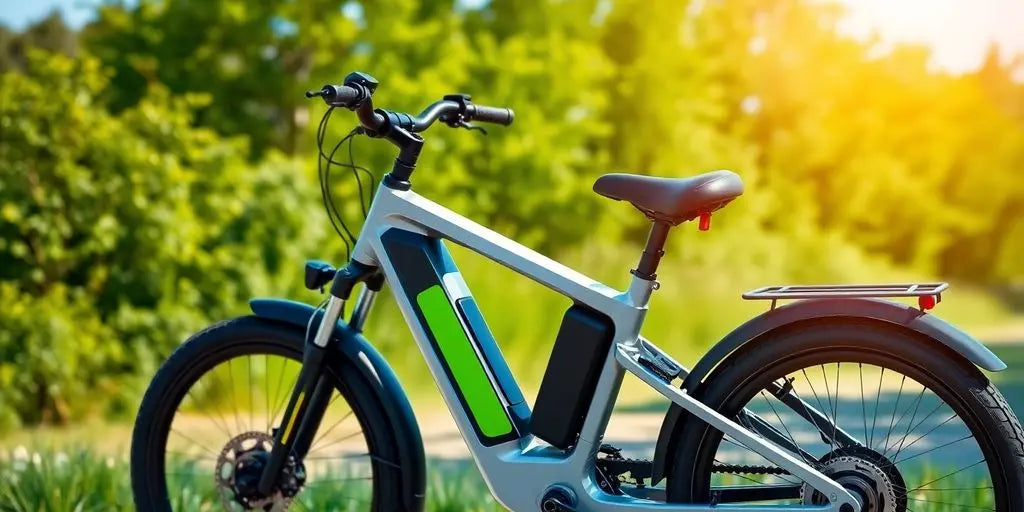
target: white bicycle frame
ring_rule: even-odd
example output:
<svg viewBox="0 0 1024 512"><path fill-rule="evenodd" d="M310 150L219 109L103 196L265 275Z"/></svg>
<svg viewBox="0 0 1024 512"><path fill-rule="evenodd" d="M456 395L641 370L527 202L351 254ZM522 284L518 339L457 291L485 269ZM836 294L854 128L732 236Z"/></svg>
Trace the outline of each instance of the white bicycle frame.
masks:
<svg viewBox="0 0 1024 512"><path fill-rule="evenodd" d="M557 486L576 499L575 510L610 512L644 510L691 512L723 512L840 511L844 504L859 510L860 505L846 489L785 450L756 435L668 383L638 361L645 350L672 362L669 357L639 335L656 282L633 276L629 290L622 292L596 281L492 231L413 192L380 186L354 249L353 260L381 269L454 419L480 471L494 497L507 508L518 511L539 511L543 496ZM428 326L421 321L381 237L390 230L400 230L435 239L447 240L468 248L609 317L614 325L614 339L602 367L595 393L575 446L569 451L558 450L525 431L499 444L484 443L432 341ZM632 373L674 403L805 482L830 500L826 505L784 505L672 504L602 491L595 479L595 460L625 372ZM471 293L457 270L445 274L440 282L448 301L453 305ZM342 300L332 296L316 342L326 343L342 305ZM358 299L354 321L363 322L374 293L364 290ZM493 388L499 389L494 375L487 374ZM470 336L467 324L461 327Z"/></svg>

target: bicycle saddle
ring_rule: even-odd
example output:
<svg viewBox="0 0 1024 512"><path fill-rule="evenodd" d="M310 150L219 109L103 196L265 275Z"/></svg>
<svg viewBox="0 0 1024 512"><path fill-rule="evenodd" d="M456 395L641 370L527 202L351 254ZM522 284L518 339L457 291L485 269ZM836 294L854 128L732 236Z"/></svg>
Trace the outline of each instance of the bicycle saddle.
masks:
<svg viewBox="0 0 1024 512"><path fill-rule="evenodd" d="M606 174L598 178L593 186L593 190L600 195L614 199L628 201L651 218L677 224L719 209L743 193L744 187L741 179L736 173L726 170L719 170L687 178L668 178L619 173Z"/></svg>

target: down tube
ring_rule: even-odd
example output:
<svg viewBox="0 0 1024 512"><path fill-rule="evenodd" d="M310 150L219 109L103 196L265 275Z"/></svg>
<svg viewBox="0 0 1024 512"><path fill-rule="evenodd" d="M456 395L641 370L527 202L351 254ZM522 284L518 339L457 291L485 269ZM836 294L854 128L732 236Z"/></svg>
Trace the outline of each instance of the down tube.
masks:
<svg viewBox="0 0 1024 512"><path fill-rule="evenodd" d="M402 292L406 295L414 312L472 424L482 444L490 446L519 438L526 433L529 422L529 408L461 275L441 240L392 227L382 234L381 241L401 283Z"/></svg>

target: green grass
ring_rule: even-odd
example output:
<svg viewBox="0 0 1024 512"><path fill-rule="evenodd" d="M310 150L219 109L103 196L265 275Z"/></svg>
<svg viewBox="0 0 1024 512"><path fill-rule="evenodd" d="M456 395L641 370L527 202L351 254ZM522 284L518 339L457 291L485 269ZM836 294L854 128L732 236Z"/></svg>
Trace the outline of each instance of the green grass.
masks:
<svg viewBox="0 0 1024 512"><path fill-rule="evenodd" d="M124 457L104 457L86 449L69 452L53 451L35 454L22 449L0 454L0 512L54 512L133 511L128 464ZM478 512L503 510L493 499L475 468L468 462L439 461L430 464L428 478L427 511L436 512L474 511ZM298 510L339 511L357 511L366 509L365 503L353 501L351 497L365 495L365 489L333 484L308 493L303 501L304 507L291 507ZM176 486L171 498L176 510L205 511L223 510L210 493L212 478L203 476ZM960 495L957 508L949 505L917 503L915 511L943 512L955 510L968 502ZM923 468L911 481L925 481L948 473L936 468ZM992 506L987 491L977 491L972 506L987 508ZM977 485L966 481L956 481L956 486L973 487Z"/></svg>
<svg viewBox="0 0 1024 512"><path fill-rule="evenodd" d="M71 452L53 451L33 454L24 448L0 454L0 512L48 512L133 511L128 462L124 457L104 457L84 448ZM468 511L480 512L502 510L492 498L480 476L470 464L446 462L431 463L428 476L428 512ZM296 510L341 511L361 511L367 509L364 502L353 501L352 497L367 494L361 486L332 485L319 487L303 499L304 507L291 507ZM176 486L171 498L176 510L203 511L218 511L223 510L209 491L213 477L181 479L186 485Z"/></svg>

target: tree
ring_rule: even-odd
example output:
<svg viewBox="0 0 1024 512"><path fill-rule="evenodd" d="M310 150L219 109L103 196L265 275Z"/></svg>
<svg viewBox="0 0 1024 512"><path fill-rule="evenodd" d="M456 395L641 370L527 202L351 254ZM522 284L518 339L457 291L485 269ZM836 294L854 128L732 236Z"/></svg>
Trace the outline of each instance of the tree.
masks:
<svg viewBox="0 0 1024 512"><path fill-rule="evenodd" d="M0 25L0 73L13 70L21 70L25 67L28 53L31 47L73 56L78 52L77 34L65 24L59 12L55 10L46 17L31 25L21 32L16 32Z"/></svg>
<svg viewBox="0 0 1024 512"><path fill-rule="evenodd" d="M324 234L303 228L325 221L318 210L311 174L276 156L259 166L246 166L246 141L221 137L209 129L192 127L194 110L207 100L193 95L173 97L156 87L134 107L112 114L92 99L108 86L98 61L31 52L25 72L0 74L0 254L0 297L4 306L0 319L0 376L7 413L32 421L65 421L89 410L79 398L99 389L98 396L113 396L115 409L139 389L127 385L122 376L152 372L156 359L201 326L242 311L248 297L297 289L300 281L298 263L326 242ZM337 246L328 245L326 257L337 253Z"/></svg>
<svg viewBox="0 0 1024 512"><path fill-rule="evenodd" d="M315 85L309 80L314 68L330 65L335 69L335 81L342 72L338 64L354 43L355 22L343 16L336 3L323 0L301 2L224 0L219 2L191 1L164 2L142 1L134 5L110 4L100 6L97 20L84 29L83 38L89 49L115 72L106 98L115 111L135 105L146 93L148 87L159 84L175 94L206 93L212 100L197 111L197 122L226 135L246 135L251 141L252 156L257 157L273 147L294 152L305 122L296 118L302 91Z"/></svg>

